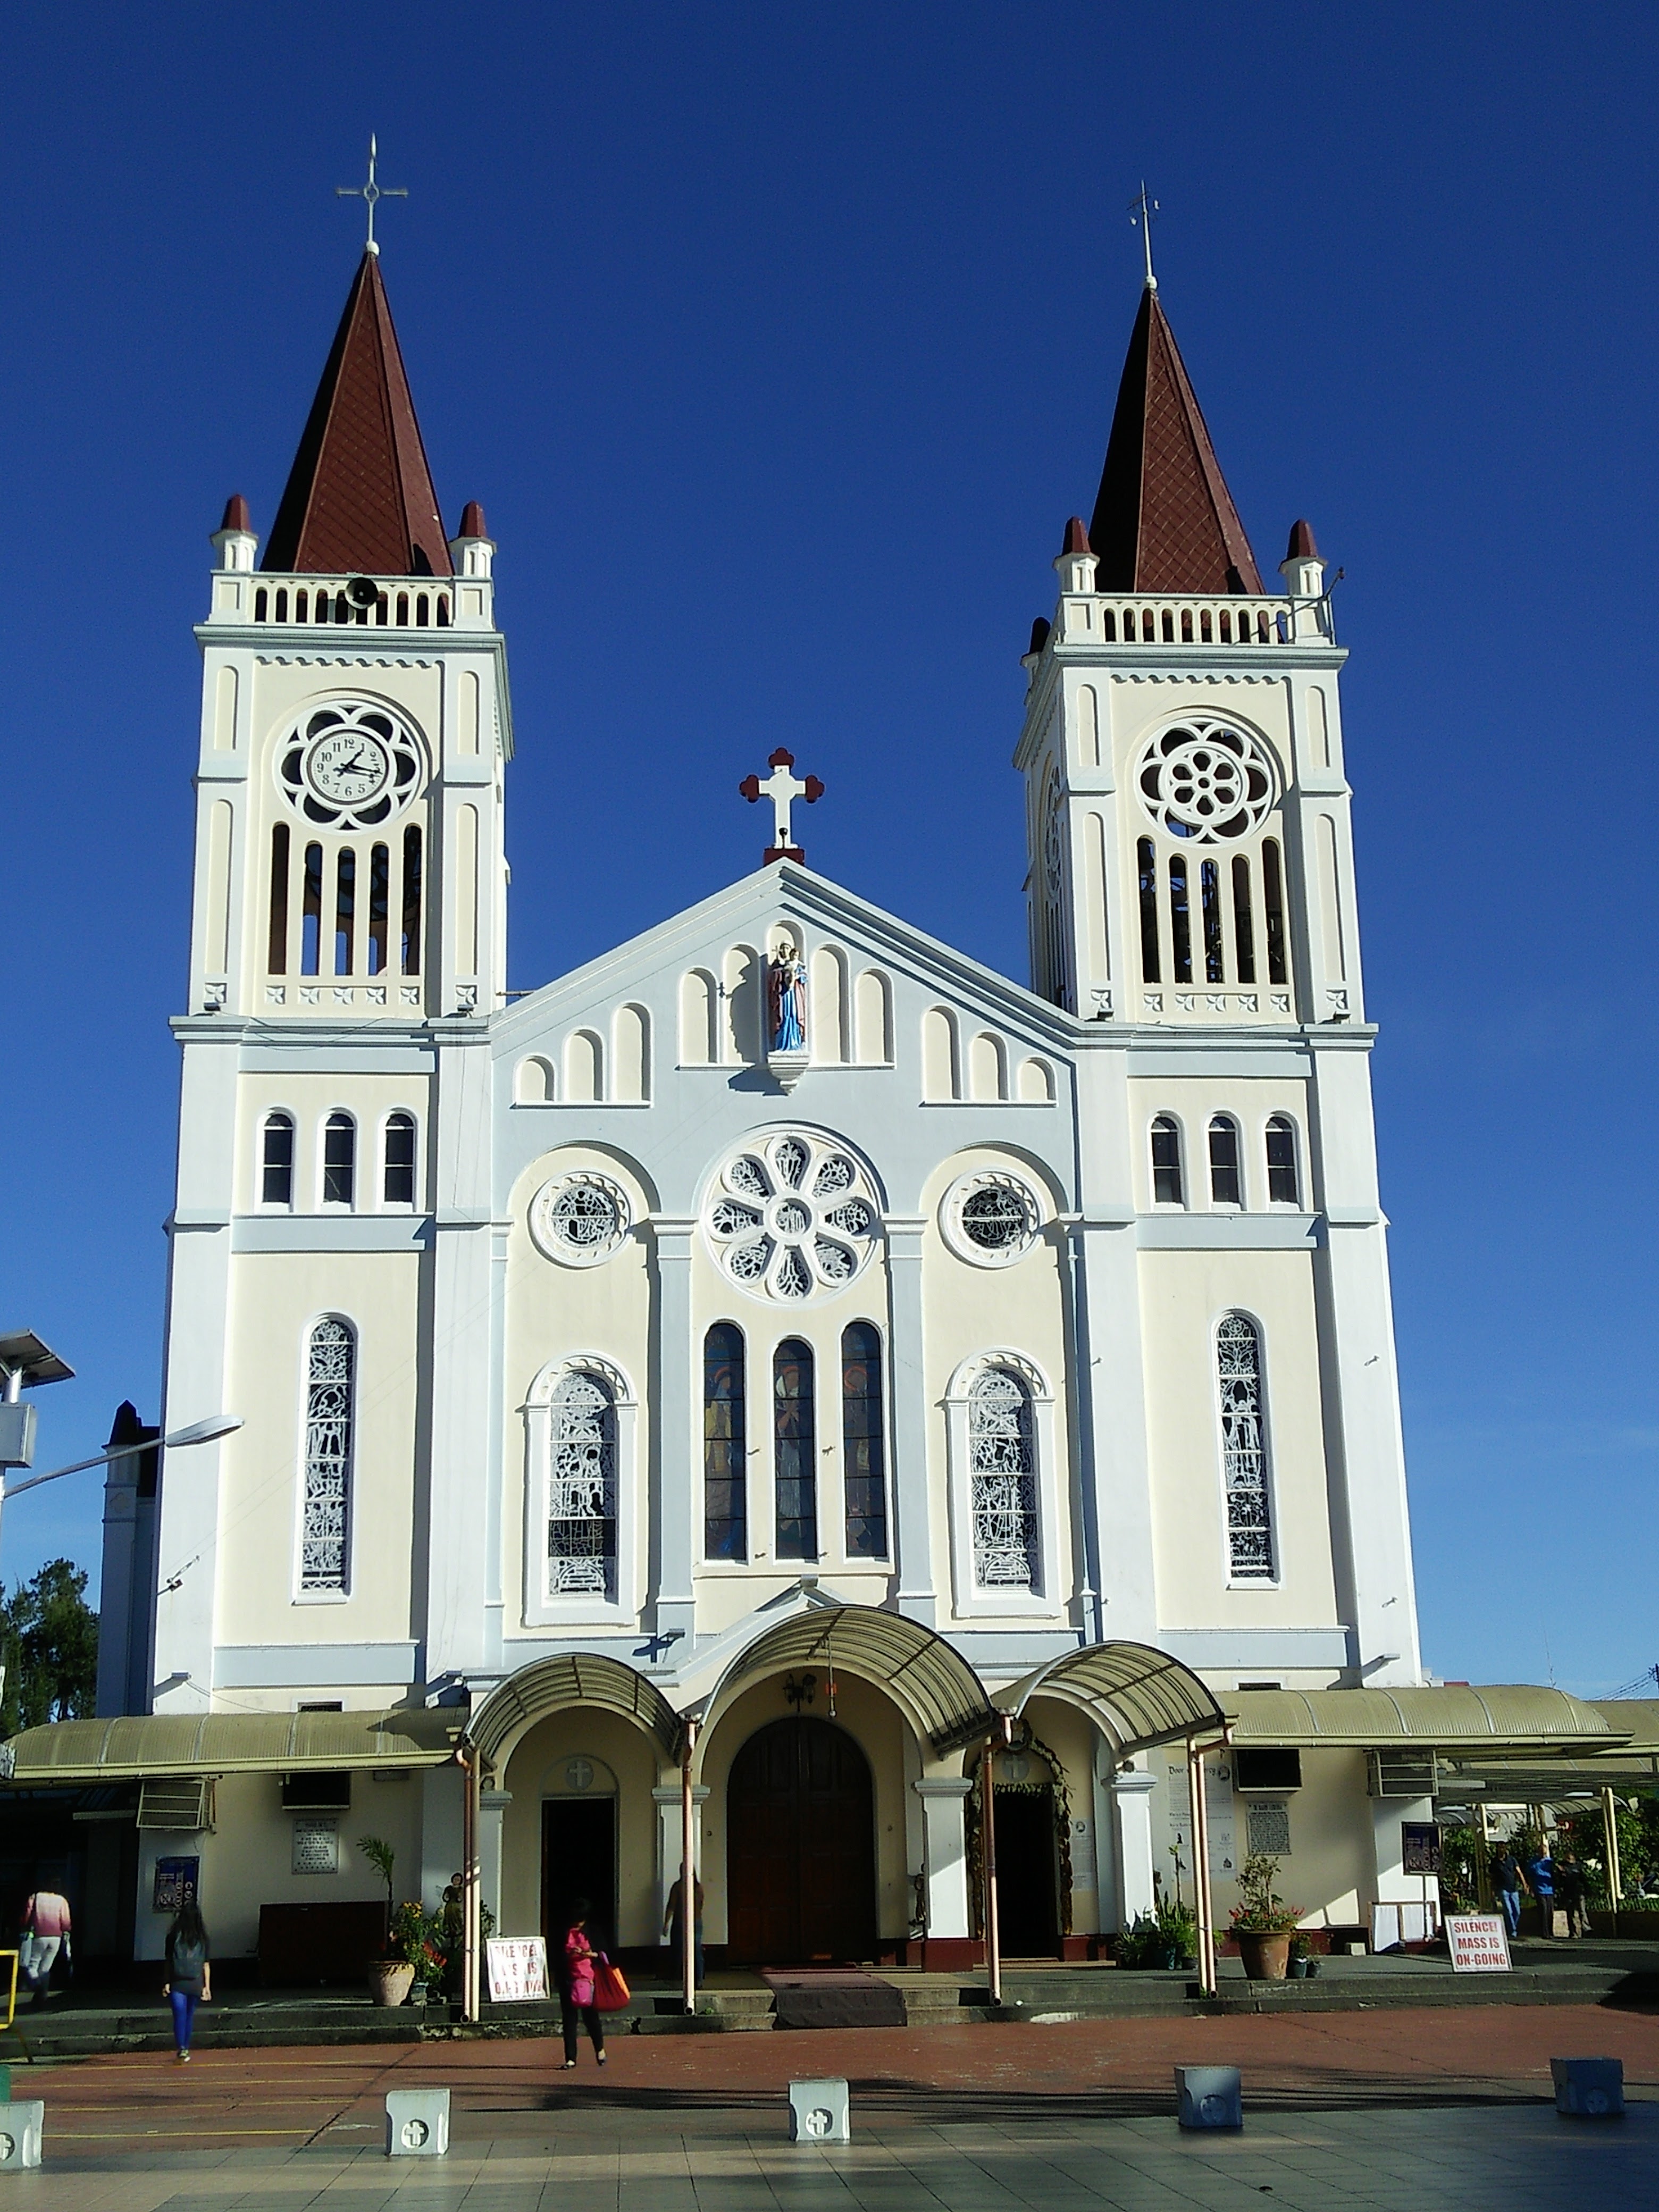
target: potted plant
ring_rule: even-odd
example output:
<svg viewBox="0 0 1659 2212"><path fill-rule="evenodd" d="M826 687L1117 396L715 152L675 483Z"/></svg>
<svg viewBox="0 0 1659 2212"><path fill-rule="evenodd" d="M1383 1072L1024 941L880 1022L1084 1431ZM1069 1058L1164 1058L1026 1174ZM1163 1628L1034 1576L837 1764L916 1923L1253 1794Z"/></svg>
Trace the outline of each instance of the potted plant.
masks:
<svg viewBox="0 0 1659 2212"><path fill-rule="evenodd" d="M1279 1871L1279 1859L1269 1854L1254 1853L1246 1857L1239 1876L1240 1901L1231 1911L1229 1931L1237 1942L1246 1976L1252 1979L1286 1979L1291 1939L1300 1919L1300 1908L1286 1905L1273 1887Z"/></svg>
<svg viewBox="0 0 1659 2212"><path fill-rule="evenodd" d="M400 1904L392 1916L389 1954L410 1965L414 1974L407 2001L413 2005L425 2005L433 1987L441 1987L447 1961L448 1942L441 1913L426 1914L416 1899Z"/></svg>
<svg viewBox="0 0 1659 2212"><path fill-rule="evenodd" d="M1190 1968L1196 1962L1197 1929L1195 1914L1178 1898L1172 1899L1165 1896L1159 1899L1156 1910L1156 1922L1165 1954L1163 1962L1170 1969Z"/></svg>
<svg viewBox="0 0 1659 2212"><path fill-rule="evenodd" d="M360 1837L357 1847L380 1875L386 1886L387 1937L381 1956L368 1964L368 1980L370 1995L377 2007L400 2007L407 1998L415 1977L415 1964L397 1949L392 1938L394 1851L391 1845L376 1836Z"/></svg>

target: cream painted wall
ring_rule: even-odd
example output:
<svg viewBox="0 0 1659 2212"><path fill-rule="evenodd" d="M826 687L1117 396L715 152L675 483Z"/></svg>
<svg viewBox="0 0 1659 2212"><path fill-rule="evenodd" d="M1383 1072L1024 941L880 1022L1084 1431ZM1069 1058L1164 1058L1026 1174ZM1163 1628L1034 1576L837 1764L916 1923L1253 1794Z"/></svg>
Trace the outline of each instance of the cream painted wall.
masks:
<svg viewBox="0 0 1659 2212"><path fill-rule="evenodd" d="M1276 1887L1287 1903L1299 1909L1303 1926L1313 1928L1363 1925L1376 1888L1364 1753L1352 1750L1304 1751L1301 1755L1303 1787L1293 1791L1234 1791L1232 1799L1237 1863L1241 1866L1249 1846L1248 1807L1251 1802L1284 1802L1287 1807L1291 1849L1282 1856ZM1154 1833L1168 1881L1169 1814L1173 1806L1186 1811L1187 1787L1184 1761L1176 1753L1153 1753L1150 1767L1161 1783L1154 1814ZM1229 1913L1240 1897L1237 1878L1217 1875L1212 1869L1215 1926L1224 1930Z"/></svg>
<svg viewBox="0 0 1659 2212"><path fill-rule="evenodd" d="M623 1717L592 1708L556 1713L532 1727L514 1747L497 1784L513 1796L503 1814L501 1927L502 1935L555 1935L543 1925L543 1804L547 1798L572 1796L563 1771L568 1760L579 1753L610 1770L617 1783L617 1924L613 1939L621 1946L645 1946L659 1941L655 1808L651 1794L659 1778L654 1741ZM609 1905L595 1899L599 1922L608 1917Z"/></svg>
<svg viewBox="0 0 1659 2212"><path fill-rule="evenodd" d="M259 1073L239 1077L240 1107L234 1188L236 1211L272 1212L261 1203L261 1150L264 1120L273 1109L289 1112L295 1120L294 1213L321 1212L324 1126L330 1113L341 1109L354 1115L357 1126L355 1213L389 1212L404 1215L427 1208L430 1079L422 1075L377 1076ZM416 1204L387 1207L383 1204L382 1133L386 1115L398 1110L410 1112L416 1121Z"/></svg>
<svg viewBox="0 0 1659 2212"><path fill-rule="evenodd" d="M1139 1256L1158 1620L1162 1627L1336 1626L1339 1621L1330 1537L1311 1255L1297 1251L1144 1251ZM1222 1315L1236 1308L1251 1315L1261 1329L1277 1579L1273 1584L1228 1584L1213 1334Z"/></svg>
<svg viewBox="0 0 1659 2212"><path fill-rule="evenodd" d="M883 1942L903 1937L909 1925L911 1893L907 1868L904 1757L905 1723L896 1707L879 1689L837 1668L836 1724L852 1736L862 1750L872 1769L876 1838L878 1929ZM702 1841L705 1905L705 1940L711 1944L727 1941L727 1842L726 1787L732 1762L748 1739L763 1726L791 1716L780 1675L759 1682L736 1699L718 1719L701 1747L696 1778L710 1793L702 1806ZM828 1719L823 1671L819 1668L817 1698L809 1717Z"/></svg>
<svg viewBox="0 0 1659 2212"><path fill-rule="evenodd" d="M925 1184L922 1277L930 1522L941 1624L969 1619L957 1609L951 1567L951 1474L944 1401L953 1375L963 1362L998 1349L1018 1353L1044 1374L1054 1397L1054 1464L1040 1471L1054 1496L1059 1557L1043 1569L1055 1621L1064 1620L1074 1582L1074 1520L1062 1234L1056 1225L1054 1196L1045 1173L1013 1148L986 1145L963 1149L940 1164ZM1016 1173L1039 1194L1044 1230L1029 1254L1011 1266L983 1267L960 1258L947 1243L940 1227L940 1206L960 1177L985 1171ZM970 1618L977 1628L996 1616L976 1611Z"/></svg>
<svg viewBox="0 0 1659 2212"><path fill-rule="evenodd" d="M1206 1131L1212 1116L1230 1114L1240 1126L1243 1210L1256 1212L1269 1208L1264 1131L1270 1115L1287 1115L1295 1127L1300 1210L1312 1212L1307 1085L1303 1081L1281 1078L1133 1078L1128 1082L1136 1206L1143 1212L1153 1211L1151 1165L1151 1126L1155 1115L1173 1116L1181 1132L1184 1203L1188 1212L1211 1209ZM1172 1209L1160 1205L1156 1211L1165 1214Z"/></svg>
<svg viewBox="0 0 1659 2212"><path fill-rule="evenodd" d="M219 1533L217 1608L220 1643L242 1644L398 1641L410 1638L417 1411L416 1354L422 1255L417 1253L335 1253L235 1254L230 1265L231 1310L227 1401L242 1414L246 1425L223 1446ZM325 1312L349 1318L358 1332L349 1595L301 1598L297 1595L306 1356L310 1326Z"/></svg>

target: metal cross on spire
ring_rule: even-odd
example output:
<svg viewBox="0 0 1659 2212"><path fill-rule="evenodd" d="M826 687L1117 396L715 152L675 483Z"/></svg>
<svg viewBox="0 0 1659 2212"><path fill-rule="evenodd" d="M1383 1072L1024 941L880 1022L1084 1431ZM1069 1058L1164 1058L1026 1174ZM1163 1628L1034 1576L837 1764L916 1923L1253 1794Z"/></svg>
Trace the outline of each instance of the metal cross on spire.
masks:
<svg viewBox="0 0 1659 2212"><path fill-rule="evenodd" d="M755 804L764 795L772 800L775 814L774 844L764 852L763 866L785 858L799 862L804 860L804 851L791 842L790 813L793 802L799 798L812 804L823 794L826 787L815 775L800 781L793 775L794 757L787 750L779 748L768 758L771 774L765 781L752 774L739 782L739 794Z"/></svg>
<svg viewBox="0 0 1659 2212"><path fill-rule="evenodd" d="M407 188L386 188L379 186L376 180L377 144L375 135L370 136L366 184L362 187L336 187L337 197L357 197L365 200L367 210L367 233L366 251L377 256L380 249L374 235L374 219L376 204L382 198L409 198Z"/></svg>
<svg viewBox="0 0 1659 2212"><path fill-rule="evenodd" d="M1155 291L1158 288L1153 266L1151 243L1151 226L1158 211L1159 202L1149 198L1146 184L1143 179L1138 196L1129 203L1128 213L1132 226L1138 227L1142 232L1146 271L1146 289Z"/></svg>

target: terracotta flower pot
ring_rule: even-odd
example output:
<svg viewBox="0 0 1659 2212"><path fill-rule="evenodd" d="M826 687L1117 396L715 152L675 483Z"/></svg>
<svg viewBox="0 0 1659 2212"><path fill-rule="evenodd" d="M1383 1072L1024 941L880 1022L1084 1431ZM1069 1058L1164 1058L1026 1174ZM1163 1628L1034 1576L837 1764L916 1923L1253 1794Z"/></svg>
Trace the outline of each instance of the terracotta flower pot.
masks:
<svg viewBox="0 0 1659 2212"><path fill-rule="evenodd" d="M1236 1935L1245 1973L1249 1979L1285 1980L1287 1975L1291 1937L1288 1932L1276 1934L1238 1930Z"/></svg>
<svg viewBox="0 0 1659 2212"><path fill-rule="evenodd" d="M368 1982L371 1997L377 2006L389 2008L401 2007L408 1995L415 1976L412 1964L404 1961L377 1961L368 1964Z"/></svg>

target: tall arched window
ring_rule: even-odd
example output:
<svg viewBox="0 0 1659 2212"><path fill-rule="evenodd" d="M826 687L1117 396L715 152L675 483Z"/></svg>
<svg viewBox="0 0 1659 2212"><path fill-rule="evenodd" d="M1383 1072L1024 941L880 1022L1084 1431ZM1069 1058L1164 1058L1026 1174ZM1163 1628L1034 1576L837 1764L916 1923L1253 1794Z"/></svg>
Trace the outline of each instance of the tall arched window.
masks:
<svg viewBox="0 0 1659 2212"><path fill-rule="evenodd" d="M1033 1589L1037 1582L1038 1537L1035 1449L1030 1396L1022 1379L1003 1369L989 1369L973 1383L969 1405L974 1566L975 1583L981 1588Z"/></svg>
<svg viewBox="0 0 1659 2212"><path fill-rule="evenodd" d="M273 1112L265 1117L261 1133L260 1201L264 1206L291 1207L293 1201L295 1127L293 1118L285 1112Z"/></svg>
<svg viewBox="0 0 1659 2212"><path fill-rule="evenodd" d="M709 1559L742 1561L746 1558L745 1362L744 1336L734 1324L717 1324L706 1334L704 1353L704 1557Z"/></svg>
<svg viewBox="0 0 1659 2212"><path fill-rule="evenodd" d="M1294 1127L1288 1116L1273 1115L1268 1119L1266 1132L1266 1152L1270 1204L1299 1206L1300 1198Z"/></svg>
<svg viewBox="0 0 1659 2212"><path fill-rule="evenodd" d="M328 1116L325 1127L324 1142L322 1201L325 1206L349 1207L354 1204L355 1178L356 1125L351 1115L337 1110Z"/></svg>
<svg viewBox="0 0 1659 2212"><path fill-rule="evenodd" d="M845 1545L848 1559L886 1559L887 1545L884 1491L884 1415L880 1339L873 1325L862 1322L848 1325L842 1340L843 1455L845 1486Z"/></svg>
<svg viewBox="0 0 1659 2212"><path fill-rule="evenodd" d="M1184 1201L1179 1127L1172 1117L1161 1115L1154 1119L1151 1130L1151 1153L1154 1203L1181 1206Z"/></svg>
<svg viewBox="0 0 1659 2212"><path fill-rule="evenodd" d="M389 1115L384 1129L383 1202L387 1205L413 1205L415 1199L416 1163L416 1126L414 1117L406 1112L398 1112Z"/></svg>
<svg viewBox="0 0 1659 2212"><path fill-rule="evenodd" d="M302 1592L346 1591L348 1573L354 1407L355 1335L349 1325L337 1317L325 1316L313 1327L308 1346L300 1585Z"/></svg>
<svg viewBox="0 0 1659 2212"><path fill-rule="evenodd" d="M1238 1128L1237 1123L1228 1115L1217 1115L1211 1120L1208 1130L1208 1150L1212 1204L1218 1206L1239 1206L1242 1203Z"/></svg>
<svg viewBox="0 0 1659 2212"><path fill-rule="evenodd" d="M778 1345L774 1358L774 1419L775 1555L779 1559L815 1559L818 1554L817 1536L813 1356L811 1348L799 1340L787 1339Z"/></svg>
<svg viewBox="0 0 1659 2212"><path fill-rule="evenodd" d="M574 1370L561 1378L550 1398L548 1525L548 1593L551 1597L583 1592L614 1595L617 1547L617 1413L611 1391L601 1376Z"/></svg>
<svg viewBox="0 0 1659 2212"><path fill-rule="evenodd" d="M1224 1316L1217 1332L1217 1352L1230 1572L1233 1580L1271 1580L1275 1573L1263 1401L1261 1337L1254 1322L1243 1314Z"/></svg>

